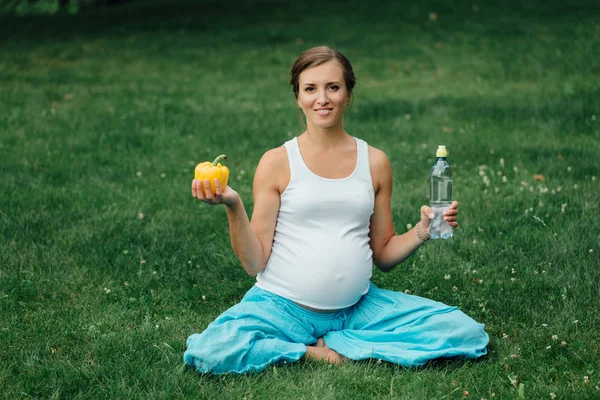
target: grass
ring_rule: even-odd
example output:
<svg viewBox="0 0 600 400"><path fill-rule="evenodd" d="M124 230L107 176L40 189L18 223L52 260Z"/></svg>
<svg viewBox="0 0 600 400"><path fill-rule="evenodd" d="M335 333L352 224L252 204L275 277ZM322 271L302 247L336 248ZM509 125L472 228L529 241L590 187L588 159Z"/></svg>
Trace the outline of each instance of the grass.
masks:
<svg viewBox="0 0 600 400"><path fill-rule="evenodd" d="M563 2L512 1L457 4L428 0L373 5L356 1L312 5L257 1L236 5L212 1L131 4L72 16L60 13L52 17L3 17L0 26L0 376L1 398L303 398L307 399L372 398L447 399L469 398L537 398L590 399L600 397L599 282L600 249L598 167L600 140L600 8L592 1ZM260 155L302 131L287 75L293 62L303 49L326 42L349 56L358 78L354 102L345 121L348 132L387 152L394 172L393 217L398 233L417 222L420 205L427 204L428 172L437 144L447 144L454 173L455 196L461 203L460 227L451 241L431 241L389 274L374 272L373 280L378 286L428 297L454 305L484 324L491 338L488 356L477 362L436 362L414 371L372 360L336 368L316 363L273 366L260 375L206 377L182 365L186 337L201 330L253 286L230 248L225 210L200 204L189 195L194 164L227 152L232 184L252 212L251 181Z"/></svg>

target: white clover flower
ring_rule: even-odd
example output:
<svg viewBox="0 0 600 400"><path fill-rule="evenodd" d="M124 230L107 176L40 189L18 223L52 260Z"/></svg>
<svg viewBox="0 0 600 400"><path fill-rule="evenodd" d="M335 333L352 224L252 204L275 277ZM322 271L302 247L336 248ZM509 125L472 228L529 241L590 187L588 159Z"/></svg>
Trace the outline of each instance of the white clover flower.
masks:
<svg viewBox="0 0 600 400"><path fill-rule="evenodd" d="M572 167L570 166L568 166L567 169L568 172L571 172L572 171Z"/></svg>
<svg viewBox="0 0 600 400"><path fill-rule="evenodd" d="M137 177L141 177L142 176L142 172L141 171L137 171L136 174Z"/></svg>
<svg viewBox="0 0 600 400"><path fill-rule="evenodd" d="M508 181L508 180L506 176L502 176L502 182L505 183Z"/></svg>
<svg viewBox="0 0 600 400"><path fill-rule="evenodd" d="M546 349L547 350L551 350L551 346L547 346Z"/></svg>
<svg viewBox="0 0 600 400"><path fill-rule="evenodd" d="M451 275L450 274L446 274L444 277L445 280L449 280L451 279Z"/></svg>
<svg viewBox="0 0 600 400"><path fill-rule="evenodd" d="M564 348L567 344L566 341L562 340L564 341L561 341L561 344Z"/></svg>
<svg viewBox="0 0 600 400"><path fill-rule="evenodd" d="M558 336L557 335L553 335L552 338L553 342L554 341L558 340Z"/></svg>
<svg viewBox="0 0 600 400"><path fill-rule="evenodd" d="M504 159L502 158L500 158L499 162L502 168L504 168L505 164Z"/></svg>
<svg viewBox="0 0 600 400"><path fill-rule="evenodd" d="M413 228L412 224L408 223L406 226L407 229L409 230Z"/></svg>
<svg viewBox="0 0 600 400"><path fill-rule="evenodd" d="M503 333L502 336L503 339L505 340L509 338L509 336L505 333Z"/></svg>
<svg viewBox="0 0 600 400"><path fill-rule="evenodd" d="M555 393L551 392L550 394L550 398L553 399L557 398L556 397Z"/></svg>

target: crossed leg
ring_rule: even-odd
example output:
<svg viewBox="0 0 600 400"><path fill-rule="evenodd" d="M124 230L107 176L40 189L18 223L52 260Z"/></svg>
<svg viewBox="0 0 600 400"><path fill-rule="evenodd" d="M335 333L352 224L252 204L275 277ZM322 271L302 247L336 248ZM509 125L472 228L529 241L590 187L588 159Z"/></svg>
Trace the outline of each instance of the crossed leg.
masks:
<svg viewBox="0 0 600 400"><path fill-rule="evenodd" d="M348 358L341 355L335 351L329 348L325 343L323 337L320 337L314 345L310 346L306 346L306 352L302 359L305 360L324 360L332 364L339 365L343 364Z"/></svg>

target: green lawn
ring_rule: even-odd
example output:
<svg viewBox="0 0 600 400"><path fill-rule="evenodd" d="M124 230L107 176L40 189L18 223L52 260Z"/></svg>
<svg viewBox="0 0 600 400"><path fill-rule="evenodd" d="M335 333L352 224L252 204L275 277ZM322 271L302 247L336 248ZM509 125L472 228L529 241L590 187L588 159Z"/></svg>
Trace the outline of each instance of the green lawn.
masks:
<svg viewBox="0 0 600 400"><path fill-rule="evenodd" d="M13 18L0 15L0 398L53 398L361 399L366 398L451 399L468 398L596 399L600 397L600 230L598 222L600 195L600 6L592 0L568 2L517 1L453 2L442 1L373 3L353 0L310 3L198 1L130 4L124 7L71 16ZM317 363L277 365L258 375L207 377L183 366L184 341L242 298L255 280L246 275L230 246L225 209L206 206L190 196L194 165L226 152L231 173L230 185L241 194L249 214L252 209L252 177L260 155L303 131L288 81L291 64L305 48L326 43L345 53L353 63L358 80L354 101L346 119L346 131L387 152L394 172L393 215L398 234L418 222L420 205L427 203L429 169L438 143L447 145L454 174L454 192L461 205L460 227L451 241L430 241L389 274L374 271L373 280L379 287L403 291L455 305L485 325L491 339L488 355L479 361L436 362L413 371L374 360L335 367Z"/></svg>

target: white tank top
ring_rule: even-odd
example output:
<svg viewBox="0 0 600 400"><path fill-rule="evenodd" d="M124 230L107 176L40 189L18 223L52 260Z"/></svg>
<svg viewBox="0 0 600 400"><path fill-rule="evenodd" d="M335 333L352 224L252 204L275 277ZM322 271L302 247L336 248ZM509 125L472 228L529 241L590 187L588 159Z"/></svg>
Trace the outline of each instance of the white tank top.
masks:
<svg viewBox="0 0 600 400"><path fill-rule="evenodd" d="M257 275L257 287L287 298L302 305L321 310L331 310L344 308L354 305L368 291L372 270L372 251L369 245L369 235L370 218L374 209L374 193L370 171L367 143L357 137L357 163L351 175L341 179L323 178L313 173L306 165L299 150L297 137L284 144L287 152L290 169L290 181L280 198L280 205L270 257L264 270Z"/></svg>

